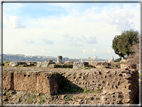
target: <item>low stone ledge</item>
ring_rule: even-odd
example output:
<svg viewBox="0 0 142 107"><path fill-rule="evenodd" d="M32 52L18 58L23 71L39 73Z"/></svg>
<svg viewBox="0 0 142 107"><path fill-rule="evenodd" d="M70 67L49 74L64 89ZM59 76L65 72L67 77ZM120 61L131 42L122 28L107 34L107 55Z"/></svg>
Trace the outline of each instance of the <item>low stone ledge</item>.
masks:
<svg viewBox="0 0 142 107"><path fill-rule="evenodd" d="M88 62L74 62L73 65L73 69L78 69L82 68L89 67Z"/></svg>

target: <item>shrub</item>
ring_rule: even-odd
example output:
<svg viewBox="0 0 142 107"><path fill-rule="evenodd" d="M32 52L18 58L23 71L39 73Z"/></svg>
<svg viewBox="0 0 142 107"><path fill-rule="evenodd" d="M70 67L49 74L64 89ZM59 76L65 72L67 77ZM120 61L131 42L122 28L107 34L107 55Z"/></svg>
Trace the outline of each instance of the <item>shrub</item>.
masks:
<svg viewBox="0 0 142 107"><path fill-rule="evenodd" d="M115 62L120 62L121 60L121 58L118 58L113 61Z"/></svg>

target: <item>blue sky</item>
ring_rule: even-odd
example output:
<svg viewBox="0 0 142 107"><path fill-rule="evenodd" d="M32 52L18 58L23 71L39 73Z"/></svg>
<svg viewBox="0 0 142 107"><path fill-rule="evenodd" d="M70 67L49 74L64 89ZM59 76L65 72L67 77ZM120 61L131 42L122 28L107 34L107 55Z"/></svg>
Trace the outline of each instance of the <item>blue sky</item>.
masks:
<svg viewBox="0 0 142 107"><path fill-rule="evenodd" d="M3 3L3 22L4 26L3 31L3 54L17 54L34 55L53 56L57 56L62 55L63 57L76 58L88 58L89 56L93 58L95 55L99 58L109 59L113 56L115 58L119 58L114 52L111 47L112 45L112 41L115 35L120 35L122 31L132 29L140 31L140 3Z"/></svg>

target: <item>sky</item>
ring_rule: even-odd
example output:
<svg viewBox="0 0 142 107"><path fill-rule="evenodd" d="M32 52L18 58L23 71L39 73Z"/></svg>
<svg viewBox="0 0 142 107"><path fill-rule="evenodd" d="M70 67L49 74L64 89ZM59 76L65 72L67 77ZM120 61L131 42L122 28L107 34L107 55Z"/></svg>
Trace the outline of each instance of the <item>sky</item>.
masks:
<svg viewBox="0 0 142 107"><path fill-rule="evenodd" d="M123 31L132 29L140 32L140 3L36 3L32 3L4 3L3 6L3 54L23 54L27 56L32 55L32 56L36 55L45 56L60 56L72 58L87 58L89 57L94 58L95 54L99 58L105 59L109 59L113 56L115 59L120 57L115 54L112 48L112 41L115 35L120 35Z"/></svg>

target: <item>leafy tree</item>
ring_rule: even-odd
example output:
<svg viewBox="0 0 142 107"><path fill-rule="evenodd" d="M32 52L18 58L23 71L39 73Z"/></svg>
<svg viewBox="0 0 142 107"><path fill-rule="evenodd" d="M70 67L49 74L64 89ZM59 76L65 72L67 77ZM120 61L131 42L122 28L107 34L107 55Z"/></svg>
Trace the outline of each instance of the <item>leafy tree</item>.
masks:
<svg viewBox="0 0 142 107"><path fill-rule="evenodd" d="M131 30L124 31L120 34L122 35L119 35L115 36L112 43L112 47L115 53L119 55L121 57L125 58L125 56L129 56L129 55L134 53L135 52L131 50L132 45L136 43L138 43L138 31L135 31L131 29Z"/></svg>
<svg viewBox="0 0 142 107"><path fill-rule="evenodd" d="M121 58L118 58L113 61L115 62L120 62L121 60Z"/></svg>

